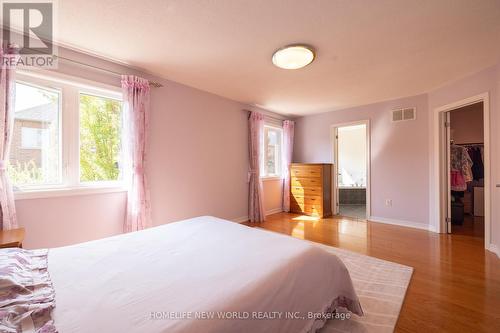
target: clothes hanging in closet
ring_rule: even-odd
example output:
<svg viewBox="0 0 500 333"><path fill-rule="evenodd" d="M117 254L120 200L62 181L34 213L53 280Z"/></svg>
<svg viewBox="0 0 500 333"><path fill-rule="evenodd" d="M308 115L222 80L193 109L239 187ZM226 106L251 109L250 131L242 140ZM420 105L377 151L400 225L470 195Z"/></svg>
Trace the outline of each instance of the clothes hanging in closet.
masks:
<svg viewBox="0 0 500 333"><path fill-rule="evenodd" d="M473 179L475 180L479 180L484 178L484 167L482 155L481 147L469 147L468 149L468 153L473 163L472 168Z"/></svg>
<svg viewBox="0 0 500 333"><path fill-rule="evenodd" d="M454 191L464 192L467 188L467 184L465 183L472 181L473 179L472 169L473 163L466 148L456 145L451 145L451 183L451 190Z"/></svg>

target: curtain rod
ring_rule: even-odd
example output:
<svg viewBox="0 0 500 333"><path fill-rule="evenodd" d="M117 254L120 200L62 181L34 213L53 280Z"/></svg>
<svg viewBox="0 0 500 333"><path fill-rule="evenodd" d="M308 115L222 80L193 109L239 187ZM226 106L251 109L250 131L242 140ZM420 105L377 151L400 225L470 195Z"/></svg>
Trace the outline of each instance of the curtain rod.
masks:
<svg viewBox="0 0 500 333"><path fill-rule="evenodd" d="M260 112L261 113L265 116L264 117L280 121L288 120L285 118L280 118L272 116L266 113ZM250 116L251 112L254 112L249 110L248 110L244 110L248 112L248 116Z"/></svg>
<svg viewBox="0 0 500 333"><path fill-rule="evenodd" d="M110 70L82 62L68 58L57 55L47 53L47 52L40 51L40 53L42 53L46 55L50 55L55 58L58 58L78 65L87 67L102 71L113 75L121 77L121 75L124 73L120 73ZM158 88L162 87L164 86L160 83L155 81L148 80L149 83L151 87ZM22 32L17 31L14 29L8 29L9 31L14 32L22 36L26 37L26 35ZM41 41L45 43L50 42L48 43L53 43L53 41L42 37ZM3 26L0 25L0 31ZM12 45L16 47L18 46L16 45ZM2 44L0 47L4 46ZM11 46L10 43L9 46Z"/></svg>
<svg viewBox="0 0 500 333"><path fill-rule="evenodd" d="M83 66L101 71L120 77L122 76L122 73L117 72L89 64L75 60L57 55L53 55L53 57L61 59L78 65ZM160 83L155 81L148 80L149 83L151 87L158 88L162 87L164 86Z"/></svg>

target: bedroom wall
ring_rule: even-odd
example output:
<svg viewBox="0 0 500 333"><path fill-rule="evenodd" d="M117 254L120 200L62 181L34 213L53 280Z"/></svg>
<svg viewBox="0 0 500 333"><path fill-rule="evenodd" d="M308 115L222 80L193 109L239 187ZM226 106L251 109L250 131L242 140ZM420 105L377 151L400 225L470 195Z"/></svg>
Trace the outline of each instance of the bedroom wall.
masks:
<svg viewBox="0 0 500 333"><path fill-rule="evenodd" d="M497 252L500 258L500 207L497 202L500 202L500 188L496 187L496 184L500 184L500 145L497 143L500 142L500 64L444 86L429 93L429 108L433 113L436 108L470 97L485 93L489 93L490 108L490 137L491 185L490 189L491 197L491 238L492 250ZM430 166L431 173L430 178L431 188L435 187L436 176L433 172L436 162L431 155ZM434 203L435 199L435 193L431 190L430 197L431 202L430 205L431 212L438 210ZM434 218L434 214L431 214L431 223L436 226L439 224ZM434 141L433 133L431 133L430 144Z"/></svg>
<svg viewBox="0 0 500 333"><path fill-rule="evenodd" d="M435 203L437 194L434 190L437 177L434 172L436 162L433 155L434 139L432 116L436 108L467 98L488 92L490 104L491 180L491 240L490 249L500 255L500 206L494 203L500 202L500 187L496 187L500 182L500 137L500 64L445 85L426 94L407 98L298 118L296 128L294 162L332 162L329 127L333 124L369 119L371 123L371 154L372 168L371 172L372 220L438 230L438 221L434 218L437 208ZM400 106L417 106L417 120L395 124L390 122L390 114L386 111ZM387 207L384 202L386 198L393 199L393 207Z"/></svg>
<svg viewBox="0 0 500 333"><path fill-rule="evenodd" d="M265 179L263 181L264 203L264 209L267 215L275 213L282 212L282 179Z"/></svg>
<svg viewBox="0 0 500 333"><path fill-rule="evenodd" d="M162 82L165 86L151 91L151 118L148 154L149 162L146 170L150 185L153 224L157 225L200 215L214 215L222 218L243 220L247 215L247 172L248 168L247 137L247 114L243 109L250 110L255 108L173 82L157 78L107 61L74 51L60 48L59 55L118 72L131 73ZM25 248L57 247L109 236L120 233L125 216L126 202L126 192L119 192L16 200L19 224L26 228ZM120 85L119 78L106 73L67 63L61 62L57 72L116 86ZM281 206L281 182L268 182L264 187L265 207L270 210Z"/></svg>
<svg viewBox="0 0 500 333"><path fill-rule="evenodd" d="M386 222L413 226L426 229L429 227L428 209L429 177L428 110L426 94L412 97L405 98L298 118L296 126L294 161L305 163L333 163L333 154L331 128L332 124L340 124L362 120L370 120L371 143L371 219ZM391 121L391 110L400 107L417 107L417 117L416 121L396 122ZM392 206L386 206L386 199L392 200Z"/></svg>
<svg viewBox="0 0 500 333"><path fill-rule="evenodd" d="M483 106L481 103L476 103L451 112L450 116L451 124L451 137L456 144L479 143L483 143L484 137Z"/></svg>

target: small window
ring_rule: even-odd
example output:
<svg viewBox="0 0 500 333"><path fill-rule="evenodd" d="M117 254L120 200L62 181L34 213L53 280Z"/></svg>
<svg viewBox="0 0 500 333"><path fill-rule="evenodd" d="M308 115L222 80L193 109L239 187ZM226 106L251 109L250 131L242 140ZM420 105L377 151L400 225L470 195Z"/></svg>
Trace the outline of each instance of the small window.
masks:
<svg viewBox="0 0 500 333"><path fill-rule="evenodd" d="M120 100L88 94L80 93L79 101L80 127L80 182L89 182L116 181L121 179L121 158L122 104Z"/></svg>
<svg viewBox="0 0 500 333"><path fill-rule="evenodd" d="M279 177L281 174L281 160L282 138L282 129L277 127L265 126L264 131L263 165L261 175L263 177Z"/></svg>
<svg viewBox="0 0 500 333"><path fill-rule="evenodd" d="M60 108L61 92L54 89L17 82L16 87L14 122L8 170L9 176L14 186L36 186L61 183L61 155L60 132Z"/></svg>

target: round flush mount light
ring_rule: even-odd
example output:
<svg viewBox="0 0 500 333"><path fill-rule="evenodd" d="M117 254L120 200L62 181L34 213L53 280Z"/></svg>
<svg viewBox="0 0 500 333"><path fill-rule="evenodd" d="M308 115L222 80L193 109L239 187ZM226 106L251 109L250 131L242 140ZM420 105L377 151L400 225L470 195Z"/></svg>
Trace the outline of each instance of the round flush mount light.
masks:
<svg viewBox="0 0 500 333"><path fill-rule="evenodd" d="M299 69L304 67L311 63L315 58L315 53L312 47L305 45L301 45L298 44L294 45L290 45L280 49L274 52L272 59L273 64L278 67L284 69Z"/></svg>

